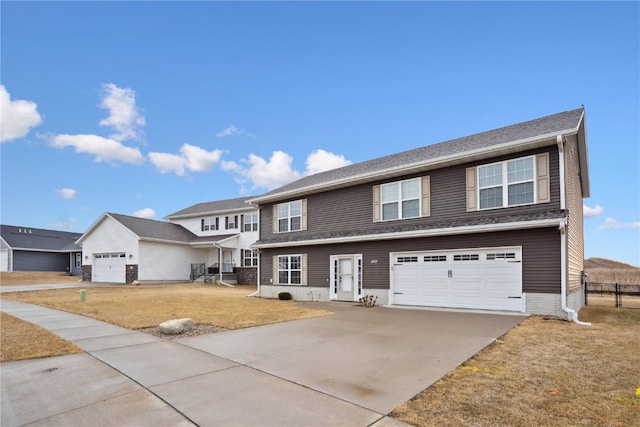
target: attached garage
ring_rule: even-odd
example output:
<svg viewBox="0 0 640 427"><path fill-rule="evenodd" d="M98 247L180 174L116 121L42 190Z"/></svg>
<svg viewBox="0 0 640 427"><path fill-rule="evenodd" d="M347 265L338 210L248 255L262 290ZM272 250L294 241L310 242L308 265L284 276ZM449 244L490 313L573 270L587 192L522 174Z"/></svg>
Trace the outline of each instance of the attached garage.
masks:
<svg viewBox="0 0 640 427"><path fill-rule="evenodd" d="M125 253L103 253L101 254L94 254L93 257L92 282L126 283L126 257Z"/></svg>
<svg viewBox="0 0 640 427"><path fill-rule="evenodd" d="M492 248L458 250L390 253L392 304L419 306L498 310L524 312L522 284L522 247L496 247Z"/></svg>

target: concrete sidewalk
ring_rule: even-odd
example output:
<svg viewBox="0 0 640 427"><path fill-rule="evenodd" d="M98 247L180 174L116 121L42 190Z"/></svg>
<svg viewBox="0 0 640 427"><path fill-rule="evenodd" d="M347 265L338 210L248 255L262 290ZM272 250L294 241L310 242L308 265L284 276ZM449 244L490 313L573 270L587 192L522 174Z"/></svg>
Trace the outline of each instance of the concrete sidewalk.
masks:
<svg viewBox="0 0 640 427"><path fill-rule="evenodd" d="M405 425L381 413L259 369L179 342L171 342L85 317L21 302L2 300L0 307L2 311L45 328L83 348L87 353L67 356L3 363L0 372L2 409L0 421L1 426L38 425L149 426L185 426L190 425L213 426L370 426L383 427ZM203 346L211 336L202 336L194 343ZM258 334L261 328L252 328Z"/></svg>

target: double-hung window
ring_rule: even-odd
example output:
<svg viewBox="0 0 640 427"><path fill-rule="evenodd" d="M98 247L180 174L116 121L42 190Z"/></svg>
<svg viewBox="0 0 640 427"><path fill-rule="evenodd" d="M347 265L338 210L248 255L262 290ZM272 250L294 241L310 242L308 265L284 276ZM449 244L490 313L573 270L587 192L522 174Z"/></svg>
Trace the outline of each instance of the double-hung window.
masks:
<svg viewBox="0 0 640 427"><path fill-rule="evenodd" d="M217 217L208 217L210 218L206 218L202 219L201 228L202 231L213 231L218 230L218 227L219 221Z"/></svg>
<svg viewBox="0 0 640 427"><path fill-rule="evenodd" d="M486 165L478 167L479 208L484 209L497 208L534 203L534 184L535 180L534 161L534 156L523 158Z"/></svg>
<svg viewBox="0 0 640 427"><path fill-rule="evenodd" d="M420 217L420 201L421 197L420 182L420 178L413 179L380 185L381 194L382 216L382 221Z"/></svg>
<svg viewBox="0 0 640 427"><path fill-rule="evenodd" d="M258 254L257 250L248 249L244 249L243 252L243 266L246 267L251 267L258 266Z"/></svg>
<svg viewBox="0 0 640 427"><path fill-rule="evenodd" d="M243 215L243 224L242 231L246 232L257 231L258 229L258 214L247 214Z"/></svg>
<svg viewBox="0 0 640 427"><path fill-rule="evenodd" d="M302 255L281 255L277 257L277 264L278 284L287 284L298 285L302 284Z"/></svg>
<svg viewBox="0 0 640 427"><path fill-rule="evenodd" d="M302 219L303 211L302 200L293 201L284 203L277 205L277 220L278 232L298 231L302 229Z"/></svg>

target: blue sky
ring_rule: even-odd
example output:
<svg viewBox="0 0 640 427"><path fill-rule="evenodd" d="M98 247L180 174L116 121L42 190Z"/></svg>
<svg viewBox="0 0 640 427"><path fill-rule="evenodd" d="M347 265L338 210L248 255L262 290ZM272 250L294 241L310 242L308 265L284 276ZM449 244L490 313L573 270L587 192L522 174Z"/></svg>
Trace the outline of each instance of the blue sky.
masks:
<svg viewBox="0 0 640 427"><path fill-rule="evenodd" d="M640 265L640 89L639 2L393 2L1 2L1 223L83 232L105 211L159 219L194 203L258 194L309 173L411 149L584 106L586 110L592 194L585 202L585 257L600 256Z"/></svg>

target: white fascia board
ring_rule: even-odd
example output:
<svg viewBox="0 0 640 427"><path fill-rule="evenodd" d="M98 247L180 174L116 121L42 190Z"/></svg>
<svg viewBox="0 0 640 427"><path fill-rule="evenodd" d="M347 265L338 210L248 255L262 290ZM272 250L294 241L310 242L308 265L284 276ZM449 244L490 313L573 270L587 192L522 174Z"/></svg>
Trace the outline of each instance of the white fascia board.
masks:
<svg viewBox="0 0 640 427"><path fill-rule="evenodd" d="M103 213L80 237L75 243L81 245L81 244L89 234L93 232L98 226L99 224L103 222L108 215L107 213Z"/></svg>
<svg viewBox="0 0 640 427"><path fill-rule="evenodd" d="M160 243L174 244L185 245L191 245L191 242L177 241L162 239L155 238L141 237L143 238L139 238L139 241L153 242Z"/></svg>
<svg viewBox="0 0 640 427"><path fill-rule="evenodd" d="M178 215L170 215L163 218L165 219L172 220L179 219L183 219L197 217L215 215L222 215L235 213L240 214L248 212L252 212L257 210L254 206L249 206L245 208L228 209L226 210L209 211L205 211L186 214Z"/></svg>
<svg viewBox="0 0 640 427"><path fill-rule="evenodd" d="M508 152L514 152L523 151L530 148L536 148L542 142L553 140L549 145L554 145L557 135L571 135L578 132L578 127L564 130L487 147L439 157L426 161L422 161L404 165L400 167L394 167L363 174L293 190L268 196L258 197L248 200L249 203L257 205L312 193L317 190L324 190L353 185L357 183L382 179L386 177L410 174L415 171L430 170L455 164L463 163L489 157L493 157Z"/></svg>
<svg viewBox="0 0 640 427"><path fill-rule="evenodd" d="M423 230L410 231L404 232L342 237L334 238L263 244L255 244L250 247L254 248L261 249L295 246L305 246L369 241L390 240L441 236L463 234L481 233L536 228L542 228L554 226L558 226L566 219L562 218L540 220L515 222L497 224L492 224Z"/></svg>

